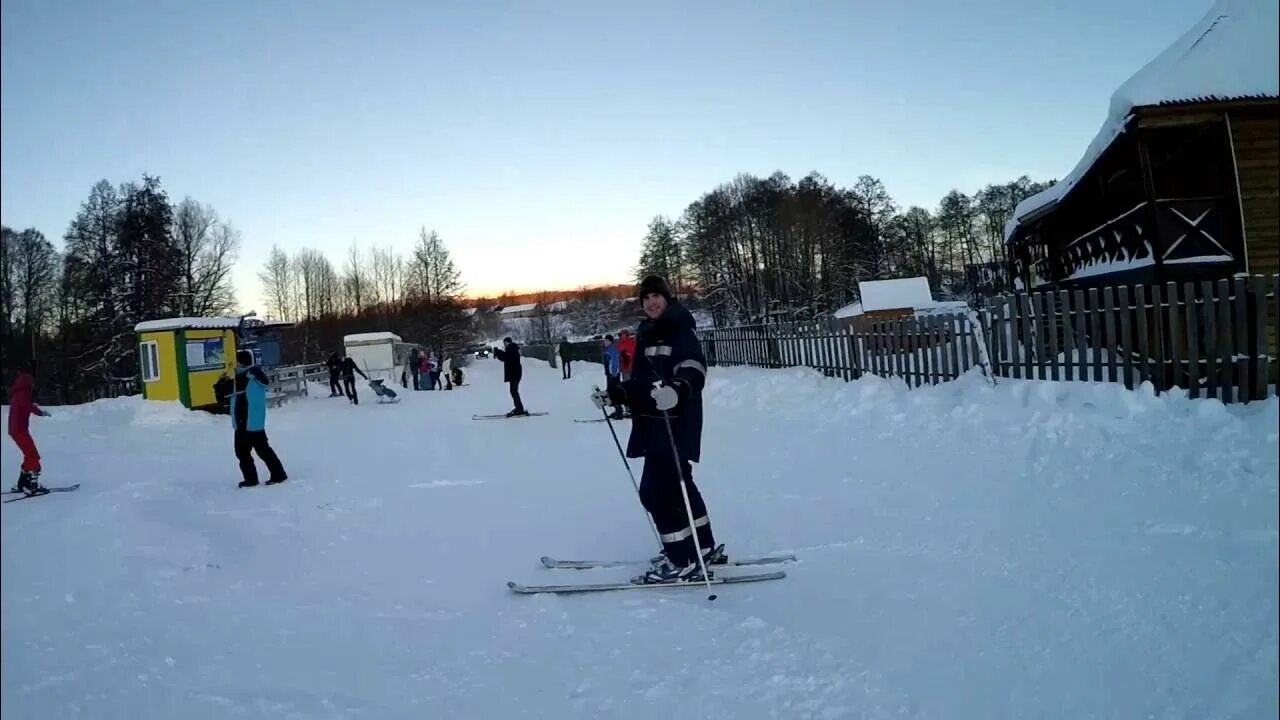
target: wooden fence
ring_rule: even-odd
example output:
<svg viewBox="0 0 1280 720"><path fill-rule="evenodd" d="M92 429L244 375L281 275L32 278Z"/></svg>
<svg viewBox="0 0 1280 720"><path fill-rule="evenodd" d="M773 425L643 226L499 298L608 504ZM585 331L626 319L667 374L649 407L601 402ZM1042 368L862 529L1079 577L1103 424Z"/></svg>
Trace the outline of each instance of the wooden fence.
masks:
<svg viewBox="0 0 1280 720"><path fill-rule="evenodd" d="M892 320L833 320L823 323L786 323L711 329L699 332L709 364L775 367L807 366L850 381L868 373L886 377L901 377L912 387L951 380L979 365L991 377L1051 380L1123 382L1129 389L1149 381L1158 393L1181 387L1192 397L1216 397L1228 403L1264 398L1276 392L1277 338L1280 334L1280 275L1215 281L1008 295L992 299L983 310L961 315L930 315Z"/></svg>

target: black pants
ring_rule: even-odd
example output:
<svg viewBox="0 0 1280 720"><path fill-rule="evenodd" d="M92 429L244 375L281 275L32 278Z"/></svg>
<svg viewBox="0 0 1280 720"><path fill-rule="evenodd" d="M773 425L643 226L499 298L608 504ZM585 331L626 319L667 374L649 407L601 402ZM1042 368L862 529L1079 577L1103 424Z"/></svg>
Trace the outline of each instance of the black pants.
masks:
<svg viewBox="0 0 1280 720"><path fill-rule="evenodd" d="M517 380L509 381L510 392L514 405L515 412L523 412L525 411L519 392L520 379Z"/></svg>
<svg viewBox="0 0 1280 720"><path fill-rule="evenodd" d="M330 373L330 385L331 395L335 396L343 394L342 388L340 382L340 375L335 373Z"/></svg>
<svg viewBox="0 0 1280 720"><path fill-rule="evenodd" d="M662 539L666 556L676 565L683 566L697 561L697 555L683 498L674 458L669 451L664 453L646 453L640 485L640 496L645 509L649 512ZM684 461L681 468L689 495L698 541L704 553L714 547L714 540L704 501L692 478L692 468L690 462Z"/></svg>
<svg viewBox="0 0 1280 720"><path fill-rule="evenodd" d="M343 377L343 387L345 395L350 399L353 404L358 404L358 397L355 384L354 376L349 375Z"/></svg>
<svg viewBox="0 0 1280 720"><path fill-rule="evenodd" d="M562 357L563 371L563 379L571 379L571 360Z"/></svg>
<svg viewBox="0 0 1280 720"><path fill-rule="evenodd" d="M287 476L280 460L270 445L265 431L251 431L237 430L235 434L235 452L244 480L250 483L258 483L258 474L252 453L256 452L258 456L265 464L270 474L270 479L279 480L284 480Z"/></svg>

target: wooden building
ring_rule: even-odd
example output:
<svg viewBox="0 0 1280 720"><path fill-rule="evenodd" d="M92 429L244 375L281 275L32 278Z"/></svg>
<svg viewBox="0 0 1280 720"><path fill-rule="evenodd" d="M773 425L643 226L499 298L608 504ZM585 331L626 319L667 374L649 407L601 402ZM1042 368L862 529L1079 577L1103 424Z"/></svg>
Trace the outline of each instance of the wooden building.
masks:
<svg viewBox="0 0 1280 720"><path fill-rule="evenodd" d="M1270 275L1280 272L1280 53L1277 48L1278 0L1218 0L1205 17L1115 92L1107 120L1075 168L1057 184L1019 204L1005 230L1015 288L1029 290L1213 280L1246 275Z"/></svg>

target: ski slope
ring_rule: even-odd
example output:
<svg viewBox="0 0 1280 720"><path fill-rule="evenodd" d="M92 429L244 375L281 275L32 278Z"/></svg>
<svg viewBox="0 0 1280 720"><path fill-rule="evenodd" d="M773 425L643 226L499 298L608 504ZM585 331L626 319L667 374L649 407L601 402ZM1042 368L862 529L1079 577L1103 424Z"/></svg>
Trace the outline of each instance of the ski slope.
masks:
<svg viewBox="0 0 1280 720"><path fill-rule="evenodd" d="M509 594L505 580L538 583L626 578L627 569L545 570L537 558L645 558L655 543L604 424L574 424L596 412L586 398L599 367L577 363L575 379L527 359L524 400L541 418L473 422L471 415L510 409L499 363L488 359L468 368L470 386L451 392L403 392L400 404L379 407L365 385L358 408L327 396L301 400L269 413L268 431L292 478L282 486L239 490L228 420L131 398L65 408L32 423L50 484L84 482L81 490L2 506L2 713L5 718L718 718L1257 718L1277 715L1277 400L1232 407L1099 385L1007 382L993 389L974 375L938 388L910 391L878 378L845 384L805 370L711 369L701 481L718 537L732 554L797 552L784 580L720 587L714 604L698 588L566 596ZM3 471L16 474L16 457L6 438Z"/></svg>

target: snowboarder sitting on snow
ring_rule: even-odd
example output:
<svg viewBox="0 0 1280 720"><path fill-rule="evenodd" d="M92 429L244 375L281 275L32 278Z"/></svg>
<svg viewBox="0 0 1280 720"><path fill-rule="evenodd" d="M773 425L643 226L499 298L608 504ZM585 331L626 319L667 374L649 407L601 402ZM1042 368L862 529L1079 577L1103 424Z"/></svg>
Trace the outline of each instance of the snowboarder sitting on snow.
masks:
<svg viewBox="0 0 1280 720"><path fill-rule="evenodd" d="M522 378L522 368L520 356L520 346L509 337L503 339L504 346L502 349L494 348L493 352L495 358L503 362L504 366L504 382L509 383L511 396L516 407L506 415L510 417L528 415L523 405L519 392L519 385Z"/></svg>
<svg viewBox="0 0 1280 720"><path fill-rule="evenodd" d="M287 476L280 460L270 445L265 431L266 399L269 381L260 367L255 366L252 352L242 349L236 354L237 363L234 392L231 396L231 413L234 431L234 447L243 477L238 487L253 487L259 484L257 470L251 453L256 452L270 471L268 485L284 482Z"/></svg>
<svg viewBox="0 0 1280 720"><path fill-rule="evenodd" d="M342 375L343 389L346 395L352 403L358 405L359 401L356 389L354 375L357 373L366 380L370 378L363 372L348 355L342 359L340 367Z"/></svg>
<svg viewBox="0 0 1280 720"><path fill-rule="evenodd" d="M31 415L50 417L50 413L40 408L33 402L34 380L32 375L24 371L19 373L9 391L9 403L8 434L21 451L23 456L17 485L10 492L24 492L29 495L41 494L45 492L38 482L42 468L38 451L29 431L29 420Z"/></svg>
<svg viewBox="0 0 1280 720"><path fill-rule="evenodd" d="M702 427L702 393L707 371L692 315L673 298L667 282L658 276L650 276L641 283L638 294L647 318L639 326L635 361L630 379L607 391L595 390L591 400L602 410L608 404L627 404L634 416L626 455L645 458L640 488L641 501L651 516L664 544L662 553L645 577L647 582L661 583L700 579L701 574L693 537L695 532L707 566L724 562L724 546L716 547L703 498L693 481L691 463L699 462ZM692 513L692 527L680 486L683 479Z"/></svg>

